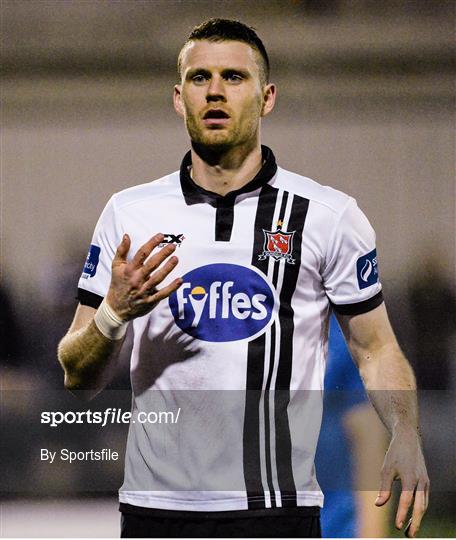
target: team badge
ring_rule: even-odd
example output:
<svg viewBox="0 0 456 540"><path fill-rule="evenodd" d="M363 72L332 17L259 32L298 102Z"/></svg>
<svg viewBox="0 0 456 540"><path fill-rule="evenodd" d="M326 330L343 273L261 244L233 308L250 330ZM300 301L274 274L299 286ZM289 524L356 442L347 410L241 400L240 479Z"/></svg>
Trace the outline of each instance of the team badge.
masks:
<svg viewBox="0 0 456 540"><path fill-rule="evenodd" d="M295 231L290 232L282 230L282 222L278 221L276 231L268 231L263 229L264 237L264 245L262 254L259 256L259 260L264 260L268 257L272 257L277 261L284 258L287 263L291 264L295 264L295 259L292 258L293 242Z"/></svg>
<svg viewBox="0 0 456 540"><path fill-rule="evenodd" d="M175 234L164 233L164 239L159 245L159 247L163 247L169 244L175 244L179 248L185 238L184 234L180 234L174 235Z"/></svg>

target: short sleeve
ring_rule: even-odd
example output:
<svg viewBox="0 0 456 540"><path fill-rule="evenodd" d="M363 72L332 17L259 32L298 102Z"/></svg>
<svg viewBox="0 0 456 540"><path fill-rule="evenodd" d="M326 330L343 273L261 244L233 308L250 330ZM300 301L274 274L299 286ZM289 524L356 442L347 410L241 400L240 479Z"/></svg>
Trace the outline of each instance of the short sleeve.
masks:
<svg viewBox="0 0 456 540"><path fill-rule="evenodd" d="M344 315L356 315L372 310L383 302L378 269L378 264L375 240L375 233L367 218L359 208L355 200L351 198L341 214L330 237L322 276L325 290L335 311Z"/></svg>
<svg viewBox="0 0 456 540"><path fill-rule="evenodd" d="M81 276L78 283L78 299L84 305L88 305L97 308L107 293L111 279L111 265L118 246L120 244L122 233L117 223L113 198L111 198L102 213L97 223L88 252Z"/></svg>

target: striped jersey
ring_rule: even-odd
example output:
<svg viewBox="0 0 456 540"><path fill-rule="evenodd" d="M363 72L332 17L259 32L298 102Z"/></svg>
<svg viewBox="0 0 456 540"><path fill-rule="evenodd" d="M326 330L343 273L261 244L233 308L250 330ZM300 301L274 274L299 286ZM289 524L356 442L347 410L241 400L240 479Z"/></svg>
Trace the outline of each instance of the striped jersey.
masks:
<svg viewBox="0 0 456 540"><path fill-rule="evenodd" d="M79 302L97 308L110 285L112 259L124 233L131 235L130 257L158 231L166 235L162 244L175 243L179 263L161 286L182 275L183 285L148 314L133 321L134 339L131 357L132 413L127 445L124 482L119 494L121 504L150 509L215 512L280 507L322 506L323 497L315 477L314 456L320 428L329 318L332 309L341 314L360 314L379 306L383 300L379 281L374 231L352 197L277 166L272 150L262 146L263 165L256 177L242 188L223 196L204 190L190 178L191 152L184 157L180 170L155 181L124 190L111 198L98 221L79 285Z"/></svg>

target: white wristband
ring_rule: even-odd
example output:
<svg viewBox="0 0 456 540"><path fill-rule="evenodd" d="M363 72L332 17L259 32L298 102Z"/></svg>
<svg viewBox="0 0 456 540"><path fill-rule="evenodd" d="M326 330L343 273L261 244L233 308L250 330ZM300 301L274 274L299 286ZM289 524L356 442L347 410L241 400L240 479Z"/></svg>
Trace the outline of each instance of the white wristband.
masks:
<svg viewBox="0 0 456 540"><path fill-rule="evenodd" d="M95 314L94 321L97 327L102 334L109 339L116 340L123 338L127 330L128 323L121 320L108 304L104 298Z"/></svg>

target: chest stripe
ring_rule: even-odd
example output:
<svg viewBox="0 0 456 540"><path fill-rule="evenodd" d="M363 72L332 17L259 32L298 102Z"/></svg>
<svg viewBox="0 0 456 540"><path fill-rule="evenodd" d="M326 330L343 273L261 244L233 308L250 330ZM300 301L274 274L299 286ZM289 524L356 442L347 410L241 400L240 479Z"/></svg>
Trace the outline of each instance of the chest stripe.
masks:
<svg viewBox="0 0 456 540"><path fill-rule="evenodd" d="M266 508L266 500L262 480L260 452L260 405L264 376L265 348L266 342L264 333L256 339L249 342L248 349L246 385L246 401L244 421L243 452L244 475L245 479L249 509ZM277 201L278 190L267 184L260 190L254 226L254 239L252 251L252 265L267 275L269 260L260 260L258 254L262 252L264 243L263 229L269 230L272 222ZM268 442L266 448L266 461L269 492L274 494L270 468L270 460L267 459L268 447ZM269 416L266 424L269 430ZM275 505L275 501L271 500L269 504Z"/></svg>
<svg viewBox="0 0 456 540"><path fill-rule="evenodd" d="M233 227L234 217L234 208L235 198L228 200L221 199L217 201L215 224L215 240L217 241L230 242Z"/></svg>
<svg viewBox="0 0 456 540"><path fill-rule="evenodd" d="M290 303L296 288L301 260L301 241L309 203L307 199L284 192L282 196L278 190L266 185L260 193L255 224L252 264L270 277L279 295L280 301L278 319L267 331L267 340L263 334L248 344L247 389L244 431L244 472L247 490L249 508L276 506L291 507L297 505L296 490L292 468L292 444L287 410L290 400L294 323L294 311ZM292 264L283 259L276 261L270 257L261 259L258 255L263 252L266 231L276 230L279 219L283 224L283 231L294 232L293 243ZM263 469L261 465L263 456L259 454L263 447L264 451ZM259 443L264 436L264 446Z"/></svg>
<svg viewBox="0 0 456 540"><path fill-rule="evenodd" d="M287 231L294 231L293 246L293 252L294 264L284 264L283 280L280 295L279 323L281 328L280 343L280 349L274 395L276 452L277 472L281 495L282 507L297 506L295 483L293 477L292 462L292 450L291 437L287 410L290 399L290 388L292 369L294 322L294 312L291 302L296 288L301 262L301 254L302 236L310 200L294 195L290 215L287 226Z"/></svg>

